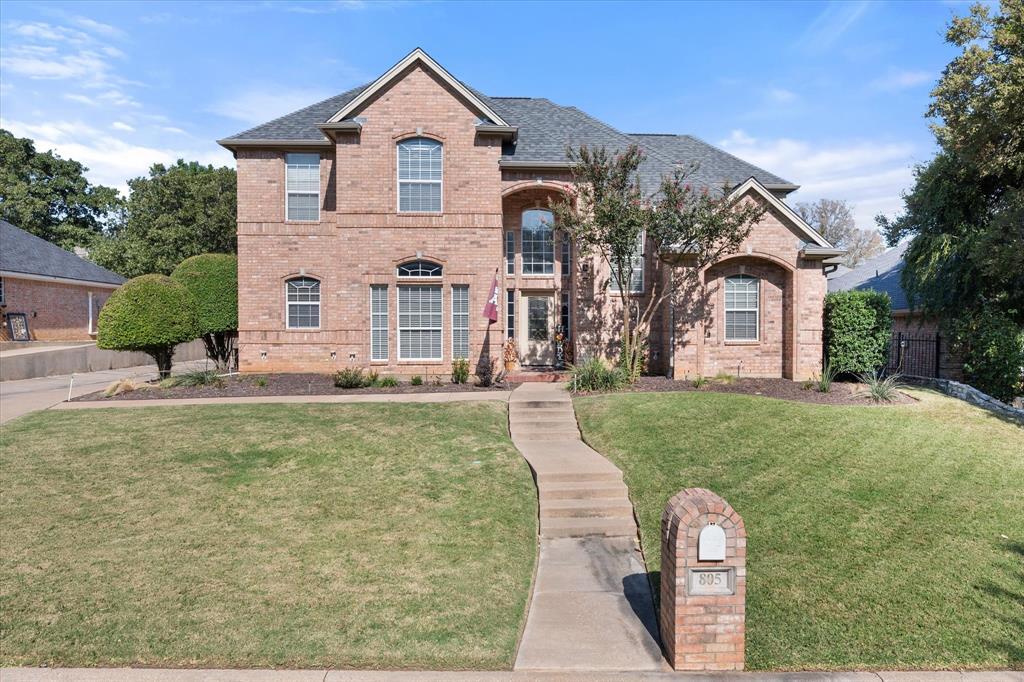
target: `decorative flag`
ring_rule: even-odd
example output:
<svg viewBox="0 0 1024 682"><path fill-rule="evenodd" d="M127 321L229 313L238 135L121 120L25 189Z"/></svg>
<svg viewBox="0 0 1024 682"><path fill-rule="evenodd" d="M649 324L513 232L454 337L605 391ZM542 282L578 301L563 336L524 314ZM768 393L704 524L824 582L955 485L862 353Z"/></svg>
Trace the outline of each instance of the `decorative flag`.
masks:
<svg viewBox="0 0 1024 682"><path fill-rule="evenodd" d="M483 311L483 316L488 319L490 323L494 323L498 321L498 302L499 292L497 278L497 269L495 275L492 281L491 292Z"/></svg>

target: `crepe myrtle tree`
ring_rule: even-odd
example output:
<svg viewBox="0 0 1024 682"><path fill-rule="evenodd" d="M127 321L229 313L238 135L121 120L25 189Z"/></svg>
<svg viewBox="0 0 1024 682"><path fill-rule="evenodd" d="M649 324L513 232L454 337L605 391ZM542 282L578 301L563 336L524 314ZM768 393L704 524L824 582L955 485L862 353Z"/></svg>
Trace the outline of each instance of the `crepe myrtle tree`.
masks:
<svg viewBox="0 0 1024 682"><path fill-rule="evenodd" d="M655 278L645 293L633 292L631 285L634 264L643 253L643 240L652 245L656 253L667 247L684 248L693 266L686 270L686 276L696 281L700 271L726 254L736 251L766 210L760 203L730 198L727 186L719 192L705 188L695 189L686 179L696 170L696 166L678 169L669 176L662 177L655 193L646 196L640 186L638 171L646 156L638 146L632 145L623 151L611 154L603 147L592 148L585 146L567 151L575 187L565 196L551 203L559 227L572 238L582 256L597 254L610 270L611 280L622 295L620 363L632 382L638 377L642 367L644 345L653 317L671 292Z"/></svg>

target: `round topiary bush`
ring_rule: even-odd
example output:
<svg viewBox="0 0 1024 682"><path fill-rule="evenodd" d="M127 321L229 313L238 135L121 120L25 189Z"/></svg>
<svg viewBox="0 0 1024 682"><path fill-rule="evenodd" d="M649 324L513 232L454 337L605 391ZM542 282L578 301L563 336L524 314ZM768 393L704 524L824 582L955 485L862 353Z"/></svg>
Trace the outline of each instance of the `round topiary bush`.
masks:
<svg viewBox="0 0 1024 682"><path fill-rule="evenodd" d="M195 302L200 334L206 347L207 355L215 361L219 370L226 370L232 354L238 326L237 256L232 254L211 254L196 255L181 262L173 272L170 278L186 287L192 295Z"/></svg>
<svg viewBox="0 0 1024 682"><path fill-rule="evenodd" d="M100 348L123 351L142 351L153 357L162 378L169 377L175 345L199 337L199 322L193 297L183 285L164 275L150 274L129 280L111 295L101 310L98 322L97 344Z"/></svg>

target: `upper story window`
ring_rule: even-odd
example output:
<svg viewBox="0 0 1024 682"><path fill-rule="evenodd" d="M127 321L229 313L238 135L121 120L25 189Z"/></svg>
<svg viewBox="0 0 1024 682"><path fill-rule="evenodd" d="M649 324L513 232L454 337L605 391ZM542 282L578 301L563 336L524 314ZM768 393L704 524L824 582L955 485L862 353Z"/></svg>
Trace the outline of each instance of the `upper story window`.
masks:
<svg viewBox="0 0 1024 682"><path fill-rule="evenodd" d="M725 340L730 341L756 341L758 337L759 282L757 278L746 275L736 275L725 278Z"/></svg>
<svg viewBox="0 0 1024 682"><path fill-rule="evenodd" d="M320 175L320 156L316 153L287 153L286 158L286 219L290 221L319 221Z"/></svg>
<svg viewBox="0 0 1024 682"><path fill-rule="evenodd" d="M320 281L310 277L298 277L286 280L287 328L292 329L318 328L320 324Z"/></svg>
<svg viewBox="0 0 1024 682"><path fill-rule="evenodd" d="M644 289L644 278L645 246L646 240L644 234L641 234L638 239L637 247L632 259L630 275L630 293L642 293ZM619 283L613 275L610 282L610 290L616 292L620 291Z"/></svg>
<svg viewBox="0 0 1024 682"><path fill-rule="evenodd" d="M399 278L441 278L443 271L442 266L433 262L422 260L419 260L399 265L396 273Z"/></svg>
<svg viewBox="0 0 1024 682"><path fill-rule="evenodd" d="M399 189L398 212L442 212L443 147L441 143L427 138L413 138L399 142L397 146L398 162L398 181Z"/></svg>
<svg viewBox="0 0 1024 682"><path fill-rule="evenodd" d="M554 219L552 211L541 209L530 209L523 212L522 217L522 274L527 275L548 275L553 274L554 266L554 241L553 237Z"/></svg>
<svg viewBox="0 0 1024 682"><path fill-rule="evenodd" d="M2 277L0 277L0 305L4 305L5 301L4 282Z"/></svg>

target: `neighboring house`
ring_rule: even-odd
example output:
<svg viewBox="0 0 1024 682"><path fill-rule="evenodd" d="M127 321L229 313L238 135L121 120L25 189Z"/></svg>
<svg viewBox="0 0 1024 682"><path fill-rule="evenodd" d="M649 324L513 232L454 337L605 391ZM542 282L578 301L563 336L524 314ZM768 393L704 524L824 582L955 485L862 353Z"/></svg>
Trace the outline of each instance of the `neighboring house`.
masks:
<svg viewBox="0 0 1024 682"><path fill-rule="evenodd" d="M0 308L3 314L1 338L5 340L19 340L26 330L31 340L89 340L94 337L100 309L111 293L125 280L120 276L0 219Z"/></svg>
<svg viewBox="0 0 1024 682"><path fill-rule="evenodd" d="M661 177L692 161L701 164L691 183L763 203L769 210L740 249L699 274L700 291L675 291L650 330L650 370L680 377L723 372L753 376L806 378L820 371L825 262L841 254L794 213L782 199L797 186L695 138L683 135L627 135L577 109L539 98L486 96L460 82L418 48L373 82L218 142L236 154L238 174L239 342L241 371L326 371L354 364L396 374L446 374L453 358L499 358L504 339L515 337L525 366L549 366L556 362L555 332L564 329L577 359L612 353L617 343L608 318L619 315L621 296L611 288L607 271L593 258L583 260L553 222L548 201L564 196L572 183L565 150L584 144L619 151L637 143L648 156L639 173L644 190L654 192ZM652 253L646 247L633 279L637 291L649 296L653 287L674 287L689 264L686 253ZM490 325L482 313L496 275L501 292L499 321Z"/></svg>
<svg viewBox="0 0 1024 682"><path fill-rule="evenodd" d="M915 310L901 282L904 265L904 254L908 246L909 242L891 248L851 269L841 268L828 276L828 291L871 290L888 293L892 303L893 336L890 349L889 368L910 375L954 379L962 379L962 365L958 356L950 351L948 341L941 333L939 321L933 318L927 318Z"/></svg>

